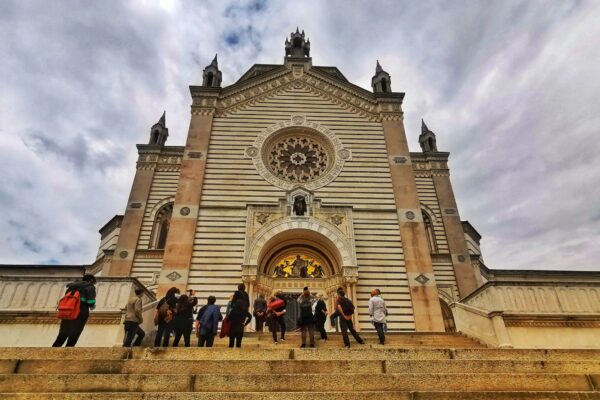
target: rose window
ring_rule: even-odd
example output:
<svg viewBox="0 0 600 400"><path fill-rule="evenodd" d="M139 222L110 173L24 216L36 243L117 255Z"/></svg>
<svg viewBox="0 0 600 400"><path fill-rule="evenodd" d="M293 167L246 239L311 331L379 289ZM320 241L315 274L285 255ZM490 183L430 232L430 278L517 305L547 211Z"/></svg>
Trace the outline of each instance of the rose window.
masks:
<svg viewBox="0 0 600 400"><path fill-rule="evenodd" d="M266 164L273 174L280 178L289 182L298 183L304 183L313 181L324 175L327 171L329 165L328 161L330 157L325 145L319 141L307 136L297 136L286 136L275 141L271 145L266 155Z"/></svg>

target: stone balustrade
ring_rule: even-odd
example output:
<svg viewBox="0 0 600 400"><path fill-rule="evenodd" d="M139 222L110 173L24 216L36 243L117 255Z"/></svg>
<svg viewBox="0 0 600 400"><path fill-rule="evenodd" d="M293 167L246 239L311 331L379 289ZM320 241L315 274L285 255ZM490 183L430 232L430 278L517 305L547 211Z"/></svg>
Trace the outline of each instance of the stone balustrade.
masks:
<svg viewBox="0 0 600 400"><path fill-rule="evenodd" d="M65 292L67 283L74 281L74 277L46 276L0 276L0 346L5 347L50 346L57 334L60 321L55 315L58 302ZM142 299L144 305L144 327L148 330L153 328L152 320L156 297L150 292L135 278L123 277L114 278L108 277L98 277L96 286L97 296L96 308L91 313L78 345L96 347L117 346L122 343L124 309L129 298L133 296L136 288L142 288L145 292Z"/></svg>
<svg viewBox="0 0 600 400"><path fill-rule="evenodd" d="M600 282L593 278L586 282L581 280L557 279L555 282L543 281L492 281L485 284L467 296L459 302L451 304L457 330L478 339L483 343L494 347L537 348L596 348L600 342Z"/></svg>
<svg viewBox="0 0 600 400"><path fill-rule="evenodd" d="M55 311L59 300L64 294L68 283L73 282L73 278L61 277L0 277L0 312L11 311ZM134 293L135 288L145 288L140 282L133 278L117 278L99 277L96 286L97 297L95 312L104 312L119 311L124 308L128 300ZM155 299L152 293L147 291L143 299L144 303L153 301Z"/></svg>
<svg viewBox="0 0 600 400"><path fill-rule="evenodd" d="M516 314L530 313L541 314L600 314L600 283L571 283L567 284L539 282L489 282L460 302L488 311L501 311L505 313Z"/></svg>

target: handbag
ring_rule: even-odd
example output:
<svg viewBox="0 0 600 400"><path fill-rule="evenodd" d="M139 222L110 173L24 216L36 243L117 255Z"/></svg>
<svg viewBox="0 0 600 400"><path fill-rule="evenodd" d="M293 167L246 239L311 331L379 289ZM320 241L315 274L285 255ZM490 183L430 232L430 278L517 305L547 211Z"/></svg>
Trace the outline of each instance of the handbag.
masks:
<svg viewBox="0 0 600 400"><path fill-rule="evenodd" d="M221 327L221 329L219 335L220 338L224 338L224 337L229 335L230 329L230 322L228 317L226 316L223 320Z"/></svg>
<svg viewBox="0 0 600 400"><path fill-rule="evenodd" d="M281 307L285 304L283 299L279 299L278 297L278 299L271 302L268 306L269 309L271 310L275 310Z"/></svg>

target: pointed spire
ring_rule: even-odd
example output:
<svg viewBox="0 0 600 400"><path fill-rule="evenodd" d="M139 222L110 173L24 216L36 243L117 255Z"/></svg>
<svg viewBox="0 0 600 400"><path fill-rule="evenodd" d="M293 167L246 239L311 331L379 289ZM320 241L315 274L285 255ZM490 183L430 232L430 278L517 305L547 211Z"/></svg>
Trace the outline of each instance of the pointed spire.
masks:
<svg viewBox="0 0 600 400"><path fill-rule="evenodd" d="M218 64L217 55L216 53L215 56L210 65L213 65L218 68Z"/></svg>
<svg viewBox="0 0 600 400"><path fill-rule="evenodd" d="M383 70L378 60L377 59L376 68L376 74L383 71Z"/></svg>
<svg viewBox="0 0 600 400"><path fill-rule="evenodd" d="M168 137L168 129L166 126L166 111L164 111L158 122L151 127L149 144L153 145L157 145L164 146Z"/></svg>
<svg viewBox="0 0 600 400"><path fill-rule="evenodd" d="M423 152L437 152L436 136L435 133L430 130L425 123L422 117L422 122L421 131L422 131L419 137L419 142Z"/></svg>
<svg viewBox="0 0 600 400"><path fill-rule="evenodd" d="M296 34L300 34L298 26L297 25Z"/></svg>
<svg viewBox="0 0 600 400"><path fill-rule="evenodd" d="M428 132L431 132L425 123L422 117L422 125L421 130L422 128L422 134L424 134Z"/></svg>

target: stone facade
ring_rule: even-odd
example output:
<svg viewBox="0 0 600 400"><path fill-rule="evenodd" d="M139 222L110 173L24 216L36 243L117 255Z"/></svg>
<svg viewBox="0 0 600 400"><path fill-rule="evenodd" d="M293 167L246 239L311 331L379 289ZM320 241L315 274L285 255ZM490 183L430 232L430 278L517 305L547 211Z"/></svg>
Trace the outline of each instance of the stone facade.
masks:
<svg viewBox="0 0 600 400"><path fill-rule="evenodd" d="M404 93L392 91L390 77L377 61L372 93L349 82L337 68L313 66L305 35L298 33L287 45L283 64L254 65L234 84L221 88L221 74L216 57L204 71L202 86L191 86L190 126L185 146L166 146L168 134L165 114L151 127L149 144L138 145L139 158L131 191L123 216L116 216L100 230L101 243L96 261L86 270L107 279L136 279L159 297L171 286L198 291L202 301L213 294L219 304L225 304L238 284L245 281L251 299L280 289L290 296L299 294L304 286L324 295L332 309L336 288L343 287L356 305L357 329L372 330L367 305L371 289L380 288L389 308L388 327L390 331L440 332L458 329L492 346L515 347L531 345L534 338L528 328L551 329L541 334L553 338L553 329L580 329L576 336L564 330L566 348L577 338L593 344L600 319L596 273L580 274L578 278L541 272L506 275L485 268L479 245L481 237L471 224L461 220L451 183L447 152L439 151L435 133L422 123L419 152L410 152L403 121ZM543 345L552 347L548 338Z"/></svg>

